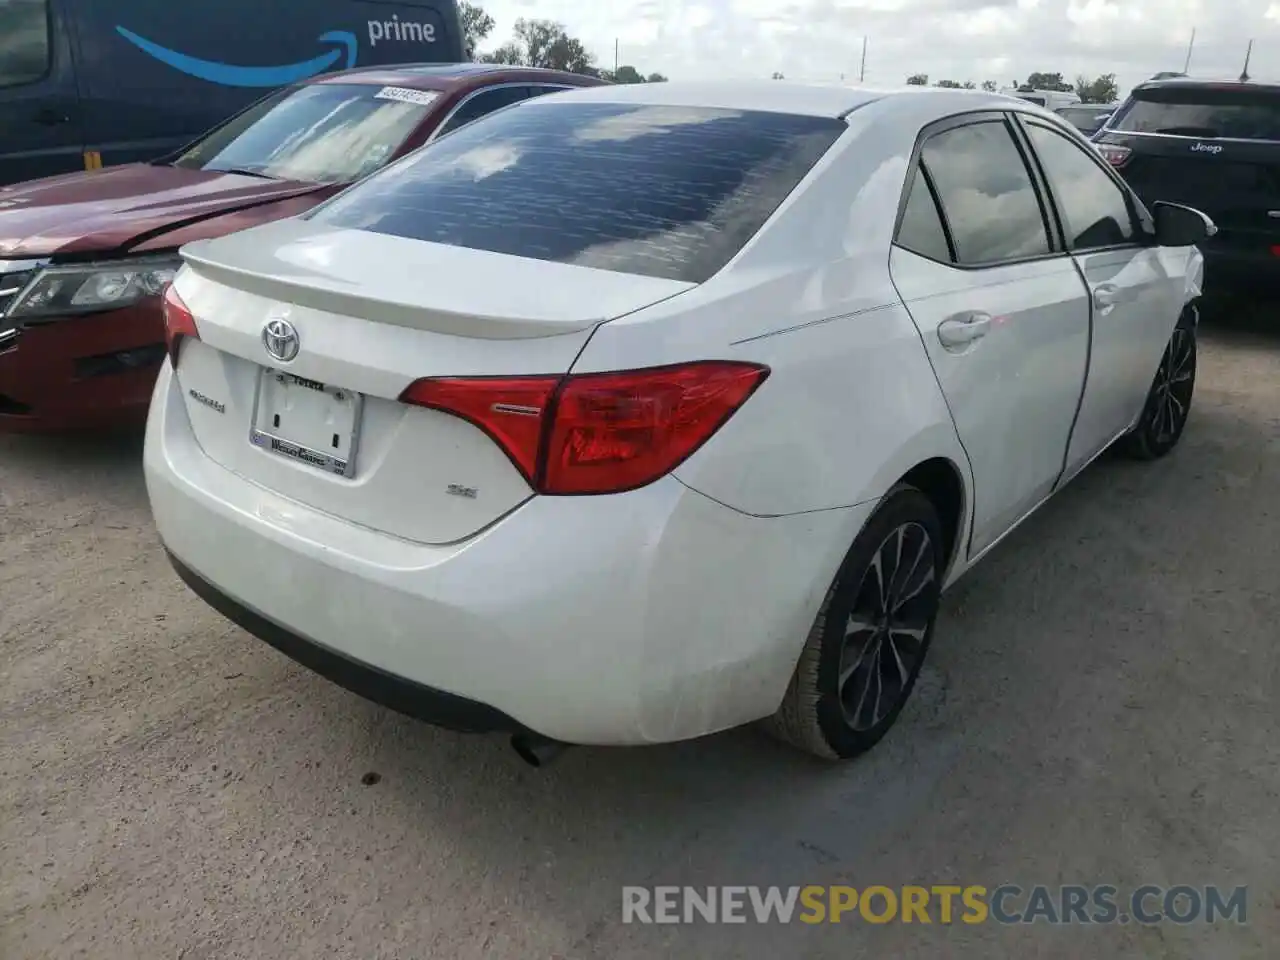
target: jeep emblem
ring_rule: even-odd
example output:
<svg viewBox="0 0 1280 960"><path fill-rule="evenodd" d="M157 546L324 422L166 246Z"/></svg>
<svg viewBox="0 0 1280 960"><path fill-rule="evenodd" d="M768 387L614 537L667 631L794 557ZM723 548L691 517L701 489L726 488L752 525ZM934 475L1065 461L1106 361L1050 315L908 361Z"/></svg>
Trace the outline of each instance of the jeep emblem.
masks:
<svg viewBox="0 0 1280 960"><path fill-rule="evenodd" d="M1206 144L1202 142L1197 142L1189 148L1193 152L1205 152L1216 155L1222 152L1223 148L1221 145L1211 144Z"/></svg>

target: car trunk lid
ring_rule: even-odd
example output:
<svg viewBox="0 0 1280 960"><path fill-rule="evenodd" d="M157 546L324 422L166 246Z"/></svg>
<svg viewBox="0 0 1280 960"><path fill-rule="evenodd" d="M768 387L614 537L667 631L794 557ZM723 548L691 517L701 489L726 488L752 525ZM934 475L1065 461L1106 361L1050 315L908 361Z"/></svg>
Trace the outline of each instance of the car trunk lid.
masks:
<svg viewBox="0 0 1280 960"><path fill-rule="evenodd" d="M1244 145L1195 141L1188 143L1131 143L1127 144L1133 152L1121 172L1147 204L1159 200L1191 205L1209 215L1221 229L1259 231L1280 235L1280 220L1270 215L1273 211L1280 212L1280 143L1270 148L1250 150Z"/></svg>
<svg viewBox="0 0 1280 960"><path fill-rule="evenodd" d="M469 537L529 499L533 489L501 447L480 428L453 415L398 402L407 385L424 377L528 376L566 373L598 324L682 292L693 285L348 230L325 229L300 221L284 221L183 249L188 265L174 285L195 318L201 339L183 342L176 371L195 435L206 454L229 470L290 499L370 528L420 543L450 543Z"/></svg>

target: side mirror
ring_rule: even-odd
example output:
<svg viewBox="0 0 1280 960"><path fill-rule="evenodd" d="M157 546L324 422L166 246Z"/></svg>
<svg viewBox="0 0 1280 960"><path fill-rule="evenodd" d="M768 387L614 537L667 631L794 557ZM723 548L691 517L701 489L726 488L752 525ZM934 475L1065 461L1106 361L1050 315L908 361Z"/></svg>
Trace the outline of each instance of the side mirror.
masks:
<svg viewBox="0 0 1280 960"><path fill-rule="evenodd" d="M1197 209L1188 206L1161 201L1156 201L1151 208L1155 227L1155 241L1159 246L1180 247L1197 245L1217 233L1217 228L1211 218Z"/></svg>

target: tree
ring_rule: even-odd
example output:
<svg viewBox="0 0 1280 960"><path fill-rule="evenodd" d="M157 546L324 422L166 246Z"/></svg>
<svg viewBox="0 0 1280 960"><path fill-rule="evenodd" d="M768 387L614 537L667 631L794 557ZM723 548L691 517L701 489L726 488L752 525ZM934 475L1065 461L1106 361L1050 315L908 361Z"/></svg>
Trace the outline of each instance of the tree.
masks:
<svg viewBox="0 0 1280 960"><path fill-rule="evenodd" d="M997 83L992 80L984 80L981 85L982 90L991 93L997 92L998 87Z"/></svg>
<svg viewBox="0 0 1280 960"><path fill-rule="evenodd" d="M493 18L477 5L464 1L459 4L459 12L464 38L465 55L469 59L474 59L478 47L491 33L495 26Z"/></svg>
<svg viewBox="0 0 1280 960"><path fill-rule="evenodd" d="M784 75L780 72L775 71L772 75L771 79L776 80L784 80Z"/></svg>
<svg viewBox="0 0 1280 960"><path fill-rule="evenodd" d="M1065 83L1060 72L1049 73L1045 72L1033 72L1028 77L1025 85L1035 89L1068 92L1073 89L1072 85Z"/></svg>
<svg viewBox="0 0 1280 960"><path fill-rule="evenodd" d="M621 65L609 78L612 82L620 84L634 84L647 82L645 77L637 71L636 67L629 65Z"/></svg>
<svg viewBox="0 0 1280 960"><path fill-rule="evenodd" d="M1077 77L1075 91L1083 103L1092 104L1109 104L1118 100L1118 87L1114 73L1100 76L1091 81L1082 75Z"/></svg>
<svg viewBox="0 0 1280 960"><path fill-rule="evenodd" d="M668 78L664 75L658 72L653 72L647 78L647 82L651 83L660 82L667 82Z"/></svg>
<svg viewBox="0 0 1280 960"><path fill-rule="evenodd" d="M974 89L975 85L972 81L964 81L963 83L951 80L940 80L934 85L939 88L962 89Z"/></svg>
<svg viewBox="0 0 1280 960"><path fill-rule="evenodd" d="M591 75L600 75L594 65L594 57L577 38L569 36L564 25L555 21L520 18L515 23L512 39L483 58L486 62L544 68Z"/></svg>
<svg viewBox="0 0 1280 960"><path fill-rule="evenodd" d="M910 85L928 86L928 74L917 73L912 75L907 78L906 83Z"/></svg>

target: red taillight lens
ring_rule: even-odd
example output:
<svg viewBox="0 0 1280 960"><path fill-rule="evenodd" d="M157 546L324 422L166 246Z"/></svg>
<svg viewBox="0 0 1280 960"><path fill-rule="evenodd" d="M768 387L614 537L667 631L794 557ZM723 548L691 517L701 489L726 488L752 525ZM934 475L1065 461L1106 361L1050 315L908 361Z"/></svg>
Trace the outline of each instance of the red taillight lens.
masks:
<svg viewBox="0 0 1280 960"><path fill-rule="evenodd" d="M615 373L572 376L565 381L559 393L550 430L541 485L542 492L553 494L592 494L618 492L643 486L670 472L709 439L747 399L768 374L767 368L745 363L708 361L677 366Z"/></svg>
<svg viewBox="0 0 1280 960"><path fill-rule="evenodd" d="M166 288L163 296L162 309L163 313L166 345L172 365L176 368L182 338L187 337L201 339L193 315L176 292L171 283Z"/></svg>
<svg viewBox="0 0 1280 960"><path fill-rule="evenodd" d="M1131 150L1126 147L1108 144L1095 144L1098 151L1107 162L1118 168L1123 166L1128 160L1131 154Z"/></svg>
<svg viewBox="0 0 1280 960"><path fill-rule="evenodd" d="M426 379L413 382L399 398L404 402L449 413L467 420L486 432L506 453L532 486L536 484L538 456L544 421L553 395L562 378L558 376L539 377Z"/></svg>
<svg viewBox="0 0 1280 960"><path fill-rule="evenodd" d="M768 368L753 364L724 361L703 361L677 366L561 377L430 379L415 382L402 394L402 401L451 413L476 424L498 442L534 488L542 493L561 495L616 493L641 487L670 472L700 447L733 415L769 374Z"/></svg>

